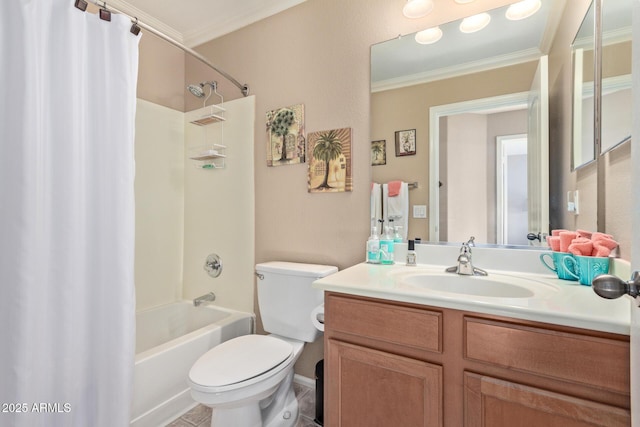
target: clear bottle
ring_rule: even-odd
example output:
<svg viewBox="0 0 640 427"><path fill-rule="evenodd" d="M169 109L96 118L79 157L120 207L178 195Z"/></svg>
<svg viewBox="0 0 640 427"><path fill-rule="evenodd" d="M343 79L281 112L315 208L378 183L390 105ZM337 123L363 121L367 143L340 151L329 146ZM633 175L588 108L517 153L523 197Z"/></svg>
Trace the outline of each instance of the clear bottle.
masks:
<svg viewBox="0 0 640 427"><path fill-rule="evenodd" d="M366 246L367 253L366 260L367 263L376 264L380 264L380 241L377 229L375 225L375 220L372 220L371 230L371 234L368 239Z"/></svg>
<svg viewBox="0 0 640 427"><path fill-rule="evenodd" d="M401 243L403 242L403 238L400 232L400 231L402 228L402 226L396 225L394 228L394 232L393 236L395 244L396 243Z"/></svg>
<svg viewBox="0 0 640 427"><path fill-rule="evenodd" d="M393 237L390 226L386 226L384 234L380 240L380 260L381 264L386 265L390 265L394 264L394 242Z"/></svg>

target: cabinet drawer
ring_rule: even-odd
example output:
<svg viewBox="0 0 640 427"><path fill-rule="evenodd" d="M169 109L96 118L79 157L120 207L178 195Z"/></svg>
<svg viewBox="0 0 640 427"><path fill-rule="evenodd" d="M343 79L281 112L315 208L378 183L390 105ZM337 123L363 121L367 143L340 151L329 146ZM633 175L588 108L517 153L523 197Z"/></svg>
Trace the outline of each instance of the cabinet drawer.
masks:
<svg viewBox="0 0 640 427"><path fill-rule="evenodd" d="M340 332L427 351L442 352L442 312L386 303L342 297L335 295L328 295L325 299L326 327L336 332Z"/></svg>
<svg viewBox="0 0 640 427"><path fill-rule="evenodd" d="M464 320L464 355L466 359L484 362L507 368L586 385L626 394L629 389L629 343L621 340L596 337L577 333L563 332L466 316Z"/></svg>

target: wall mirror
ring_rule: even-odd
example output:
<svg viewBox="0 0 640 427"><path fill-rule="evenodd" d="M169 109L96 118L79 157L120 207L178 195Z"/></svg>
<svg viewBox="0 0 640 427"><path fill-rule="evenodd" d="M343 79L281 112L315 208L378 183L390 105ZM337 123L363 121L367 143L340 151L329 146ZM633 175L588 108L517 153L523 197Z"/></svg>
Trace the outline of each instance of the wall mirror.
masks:
<svg viewBox="0 0 640 427"><path fill-rule="evenodd" d="M621 0L603 3L601 20L602 36L601 56L602 66L600 87L601 119L600 153L596 153L594 142L594 70L593 66L594 34L594 3L590 8L572 45L573 73L573 150L572 167L577 170L595 160L597 154L602 154L631 140L632 112L631 107L632 89L631 66L632 53L631 49L632 43L631 0Z"/></svg>
<svg viewBox="0 0 640 427"><path fill-rule="evenodd" d="M601 99L601 154L631 140L632 116L632 78L631 74L632 54L632 5L631 0L617 0L602 3L602 46L601 50L602 66Z"/></svg>
<svg viewBox="0 0 640 427"><path fill-rule="evenodd" d="M595 44L594 29L594 4L592 3L571 46L573 73L572 140L572 169L574 170L586 165L595 160L594 133L594 51Z"/></svg>
<svg viewBox="0 0 640 427"><path fill-rule="evenodd" d="M527 134L531 117L527 104L542 53L549 50L550 37L565 5L562 1L545 1L537 14L523 20L511 21L505 18L506 7L489 11L491 18L488 27L471 35L459 30L461 20L439 26L443 36L438 42L430 44L416 43L415 33L371 46L371 141L386 141L387 146L385 163L373 167L373 181L382 183L397 179L409 182L418 182L418 188L410 191L410 211L414 204L429 206L427 218L413 218L413 211L409 212L409 238L420 236L423 240L460 242L472 235L481 243L527 244L526 235L530 230L523 207L527 199L501 184L527 181L526 175L500 179L501 174L522 171L523 135ZM416 129L416 155L396 157L391 147L394 132L404 129ZM549 186L545 181L531 183L535 191ZM430 126L430 111L437 110L437 120ZM512 198L515 206L499 205L506 198ZM508 226L520 223L520 228L513 231ZM429 227L429 222L437 224L436 232ZM511 162L506 171L502 162ZM545 210L548 225L548 208L538 207ZM534 118L540 123L540 115L536 113ZM519 187L515 192L529 191ZM536 97L535 104L540 104L541 99Z"/></svg>

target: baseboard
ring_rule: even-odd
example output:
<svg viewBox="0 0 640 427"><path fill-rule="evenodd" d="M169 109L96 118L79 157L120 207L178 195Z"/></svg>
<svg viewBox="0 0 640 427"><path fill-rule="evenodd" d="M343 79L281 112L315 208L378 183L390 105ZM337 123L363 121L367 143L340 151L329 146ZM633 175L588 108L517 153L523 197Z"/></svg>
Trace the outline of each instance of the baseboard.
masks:
<svg viewBox="0 0 640 427"><path fill-rule="evenodd" d="M295 373L293 382L309 388L315 389L316 384L314 379L309 378Z"/></svg>

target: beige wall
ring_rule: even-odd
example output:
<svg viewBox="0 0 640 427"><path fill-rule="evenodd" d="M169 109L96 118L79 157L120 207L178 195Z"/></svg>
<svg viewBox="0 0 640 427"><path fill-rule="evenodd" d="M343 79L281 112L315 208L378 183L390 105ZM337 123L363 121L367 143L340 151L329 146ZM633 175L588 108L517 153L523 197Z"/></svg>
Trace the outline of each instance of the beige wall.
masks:
<svg viewBox="0 0 640 427"><path fill-rule="evenodd" d="M185 95L185 52L149 33L144 33L140 41L139 52L139 68L137 93L139 98L179 111L185 111L184 105Z"/></svg>

